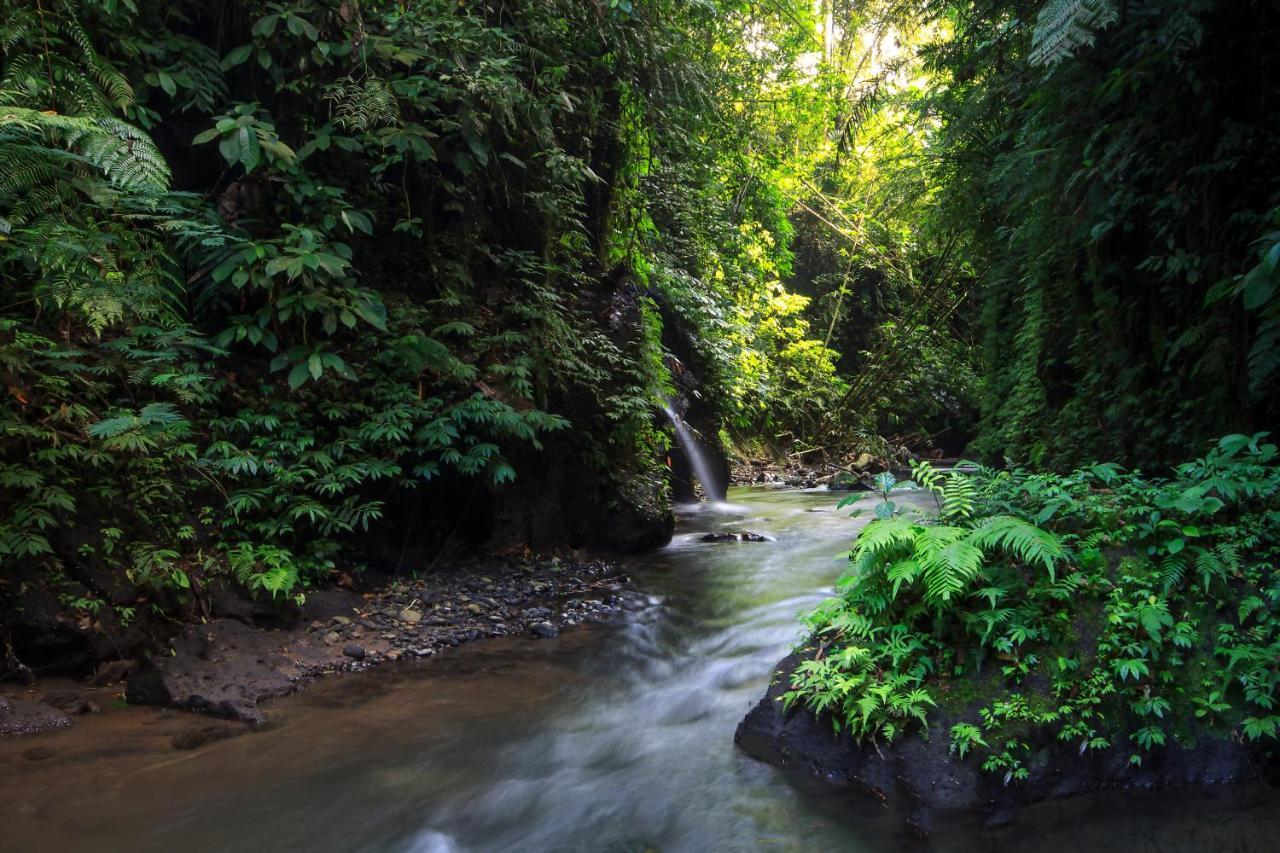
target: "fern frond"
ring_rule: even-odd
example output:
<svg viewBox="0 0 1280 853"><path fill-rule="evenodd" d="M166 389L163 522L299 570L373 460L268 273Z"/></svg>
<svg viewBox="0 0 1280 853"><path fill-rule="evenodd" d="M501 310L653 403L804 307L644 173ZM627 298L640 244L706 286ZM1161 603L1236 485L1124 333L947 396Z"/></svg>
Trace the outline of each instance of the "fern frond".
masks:
<svg viewBox="0 0 1280 853"><path fill-rule="evenodd" d="M923 527L916 539L917 551L922 565L926 599L936 602L944 602L963 592L979 574L983 561L983 552L968 540L962 528L943 526Z"/></svg>
<svg viewBox="0 0 1280 853"><path fill-rule="evenodd" d="M1062 544L1055 535L1014 516L1001 515L990 518L971 530L968 535L968 541L974 546L983 550L998 548L1012 553L1025 562L1043 566L1053 579L1056 562L1064 555Z"/></svg>
<svg viewBox="0 0 1280 853"><path fill-rule="evenodd" d="M170 179L169 168L162 155L146 133L120 120L110 116L90 117L63 115L14 106L0 106L0 128L47 134L59 139L66 149L79 155L84 161L100 171L113 185L126 192L161 193L167 191ZM43 148L32 140L35 148Z"/></svg>
<svg viewBox="0 0 1280 853"><path fill-rule="evenodd" d="M1181 584L1185 576L1186 562L1182 554L1172 554L1167 556L1161 561L1159 573L1162 585L1166 592L1175 588Z"/></svg>
<svg viewBox="0 0 1280 853"><path fill-rule="evenodd" d="M1033 36L1033 42L1029 60L1033 65L1049 67L1068 57L1077 49L1094 43L1097 31L1113 23L1118 17L1118 13L1111 0L1049 0L1038 14Z"/></svg>
<svg viewBox="0 0 1280 853"><path fill-rule="evenodd" d="M955 473L948 477L944 488L939 491L942 499L941 510L943 517L947 519L969 519L972 515L975 508L976 488L973 482L965 474Z"/></svg>
<svg viewBox="0 0 1280 853"><path fill-rule="evenodd" d="M333 123L339 128L359 132L363 132L385 126L399 125L401 121L400 109L394 94L386 81L372 76L359 83L350 78L334 83L324 95L333 105Z"/></svg>
<svg viewBox="0 0 1280 853"><path fill-rule="evenodd" d="M866 557L878 558L905 545L913 543L916 535L915 525L903 518L890 518L873 520L861 531L855 543L853 551L855 559Z"/></svg>

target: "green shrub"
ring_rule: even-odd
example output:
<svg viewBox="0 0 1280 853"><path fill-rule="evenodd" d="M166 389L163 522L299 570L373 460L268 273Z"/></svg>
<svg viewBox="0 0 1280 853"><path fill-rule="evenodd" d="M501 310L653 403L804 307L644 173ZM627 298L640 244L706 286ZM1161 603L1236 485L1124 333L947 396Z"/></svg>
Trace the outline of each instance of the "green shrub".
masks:
<svg viewBox="0 0 1280 853"><path fill-rule="evenodd" d="M783 700L829 716L834 727L861 740L894 738L914 725L924 731L935 708L945 707L955 755L982 754L985 768L1013 780L1026 777L1023 761L1032 733L1046 734L1088 750L1128 744L1138 765L1147 752L1204 732L1253 740L1280 737L1275 660L1280 652L1280 576L1274 566L1280 551L1280 454L1261 434L1225 436L1205 457L1177 467L1172 476L1154 478L1101 463L1065 476L979 468L973 473L942 473L920 463L914 478L937 497L937 514L909 517L895 509L870 522L859 534L837 592L806 618L811 635Z"/></svg>

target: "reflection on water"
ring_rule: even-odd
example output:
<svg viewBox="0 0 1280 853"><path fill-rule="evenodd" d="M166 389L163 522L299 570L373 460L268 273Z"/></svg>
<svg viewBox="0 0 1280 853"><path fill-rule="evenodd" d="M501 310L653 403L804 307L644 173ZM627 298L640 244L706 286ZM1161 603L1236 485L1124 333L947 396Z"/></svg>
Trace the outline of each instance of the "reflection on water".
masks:
<svg viewBox="0 0 1280 853"><path fill-rule="evenodd" d="M554 642L502 640L459 649L442 658L323 682L308 693L275 703L282 722L273 728L189 752L172 751L167 739L193 724L190 718L143 709L115 710L39 741L59 754L37 763L11 744L0 745L0 850L448 851L969 850L1268 850L1280 829L1280 809L1272 792L1242 791L1077 800L1035 808L1010 829L985 834L970 826L942 827L928 843L904 835L901 817L855 794L804 780L791 780L735 751L731 738L737 722L763 692L770 669L797 637L796 614L817 602L841 568L835 560L859 523L834 510L835 494L738 490L727 504L687 512L670 547L634 561L629 571L645 594L619 622L579 629ZM706 531L745 531L776 537L768 543L702 543Z"/></svg>

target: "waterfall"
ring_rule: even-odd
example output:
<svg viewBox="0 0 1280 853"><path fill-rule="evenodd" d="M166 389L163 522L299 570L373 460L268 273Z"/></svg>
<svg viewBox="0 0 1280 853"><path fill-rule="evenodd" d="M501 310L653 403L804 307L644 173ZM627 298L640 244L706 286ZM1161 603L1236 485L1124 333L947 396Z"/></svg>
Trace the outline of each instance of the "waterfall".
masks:
<svg viewBox="0 0 1280 853"><path fill-rule="evenodd" d="M669 403L663 403L662 408L672 423L678 440L689 461L694 474L699 481L708 500L712 502L719 502L725 500L725 489L712 474L712 468L702 449L683 420L673 409Z"/></svg>

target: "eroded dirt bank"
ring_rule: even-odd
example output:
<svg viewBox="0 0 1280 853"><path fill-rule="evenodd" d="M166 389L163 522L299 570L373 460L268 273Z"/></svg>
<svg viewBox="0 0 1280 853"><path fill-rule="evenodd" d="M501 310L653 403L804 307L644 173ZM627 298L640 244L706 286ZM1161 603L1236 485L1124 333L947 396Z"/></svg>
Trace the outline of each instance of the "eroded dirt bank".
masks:
<svg viewBox="0 0 1280 853"><path fill-rule="evenodd" d="M424 577L395 579L365 593L340 587L312 592L301 607L283 607L268 601L246 599L229 591L215 598L210 619L181 625L143 656L104 661L86 680L36 678L31 684L0 684L0 737L24 736L71 725L76 716L97 711L107 702L153 705L192 711L258 726L268 721L258 702L297 691L325 674L367 668L386 661L428 657L464 643L495 637L527 635L544 640L558 636L561 630L631 606L618 566L606 561L551 557L472 559ZM213 725L209 731L221 735L224 729Z"/></svg>

